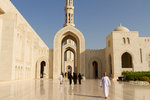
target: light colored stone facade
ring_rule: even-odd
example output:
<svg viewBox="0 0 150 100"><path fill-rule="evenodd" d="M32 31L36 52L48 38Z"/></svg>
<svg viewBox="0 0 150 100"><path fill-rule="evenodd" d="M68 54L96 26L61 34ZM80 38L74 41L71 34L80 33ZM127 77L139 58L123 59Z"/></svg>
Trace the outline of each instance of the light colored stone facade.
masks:
<svg viewBox="0 0 150 100"><path fill-rule="evenodd" d="M106 67L105 62L105 49L101 49L103 50L86 50L85 55L85 60L86 58L85 62L86 60L85 66L86 64L86 78L96 78L96 74L97 74L98 74L97 78L101 78L103 74L106 70L105 65ZM97 67L97 68L95 68L96 66L92 65L95 63L93 62L97 62ZM97 73L95 73L94 69L95 71L97 69L97 72Z"/></svg>
<svg viewBox="0 0 150 100"><path fill-rule="evenodd" d="M1 11L0 16L0 71L1 75L0 76L0 80L13 80L26 79L37 78L39 77L40 61L44 60L47 63L45 67L45 73L48 75L45 77L49 78L49 54L50 50L49 49L32 28L23 17L17 10L9 0L0 0L0 7Z"/></svg>
<svg viewBox="0 0 150 100"><path fill-rule="evenodd" d="M128 70L133 71L150 71L150 38L144 37L139 37L139 33L136 31L130 31L125 27L121 25L115 29L107 36L106 41L106 48L99 50L85 50L85 40L83 34L79 30L75 28L74 21L74 13L73 0L66 0L65 13L65 23L63 28L57 32L54 41L54 49L49 49L45 43L41 39L24 18L17 10L9 0L0 0L0 74L0 81L15 80L29 79L50 78L57 79L61 72L66 73L71 66L72 72L81 73L87 78L100 78L104 72L107 72L109 76L115 79L120 76L122 71Z"/></svg>
<svg viewBox="0 0 150 100"><path fill-rule="evenodd" d="M150 56L150 38L146 37L139 37L139 32L137 31L130 31L126 28L121 25L113 31L111 32L109 36L107 36L106 41L107 46L106 47L106 62L107 70L110 74L110 71L112 65L112 74L115 78L120 75L122 71L149 71L150 69L150 60L149 62ZM125 54L130 55L128 62L130 58L131 59L130 63L129 63L125 61L127 65L125 65L131 67L129 68L123 68L124 64L123 62L124 62L123 54ZM110 61L111 63L112 64L110 66ZM109 59L111 58L111 61Z"/></svg>

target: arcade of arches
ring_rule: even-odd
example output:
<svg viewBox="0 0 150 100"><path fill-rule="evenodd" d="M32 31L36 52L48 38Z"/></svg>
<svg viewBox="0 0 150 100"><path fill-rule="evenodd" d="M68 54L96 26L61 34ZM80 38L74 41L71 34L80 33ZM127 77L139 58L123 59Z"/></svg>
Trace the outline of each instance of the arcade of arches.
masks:
<svg viewBox="0 0 150 100"><path fill-rule="evenodd" d="M75 53L77 53L76 50L77 52L76 47L77 49L76 44L73 40L70 39L68 39L65 41L64 42L62 46L62 59L61 72L64 73L68 73L69 72L73 74L73 72L77 73L77 59L75 59L75 58L77 54Z"/></svg>
<svg viewBox="0 0 150 100"><path fill-rule="evenodd" d="M70 26L67 26L65 27L56 34L54 41L54 58L53 62L54 66L53 72L56 73L57 76L54 75L53 78L56 78L59 74L63 72L64 74L68 66L71 66L72 70L72 72L76 72L77 74L79 73L83 73L84 75L85 71L85 64L84 66L85 60L85 56L84 51L85 53L85 47L84 38L81 32L79 31L75 28ZM58 62L55 62L56 61Z"/></svg>

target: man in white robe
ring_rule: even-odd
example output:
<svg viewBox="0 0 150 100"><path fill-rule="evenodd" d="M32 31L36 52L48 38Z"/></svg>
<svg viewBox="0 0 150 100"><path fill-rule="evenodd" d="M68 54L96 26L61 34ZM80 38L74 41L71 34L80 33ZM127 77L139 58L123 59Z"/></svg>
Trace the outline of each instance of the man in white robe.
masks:
<svg viewBox="0 0 150 100"><path fill-rule="evenodd" d="M60 84L62 84L63 78L62 74L60 74L59 78Z"/></svg>
<svg viewBox="0 0 150 100"><path fill-rule="evenodd" d="M105 71L104 75L101 80L100 85L102 86L105 98L106 100L108 98L109 92L109 88L111 85L111 83L109 77L108 77L106 72Z"/></svg>

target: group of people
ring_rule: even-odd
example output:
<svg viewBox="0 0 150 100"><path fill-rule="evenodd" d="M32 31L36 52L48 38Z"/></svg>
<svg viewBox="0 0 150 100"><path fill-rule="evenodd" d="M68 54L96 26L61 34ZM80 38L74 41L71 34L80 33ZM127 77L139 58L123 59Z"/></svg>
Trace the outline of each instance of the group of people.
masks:
<svg viewBox="0 0 150 100"><path fill-rule="evenodd" d="M100 85L103 89L104 95L106 100L108 98L109 92L109 88L111 85L111 83L109 77L108 77L106 72L105 72L103 77L102 78L100 82ZM73 77L71 73L68 73L69 84L71 85L72 83L72 78L75 85L76 83L77 85L77 78L79 80L79 84L81 84L81 81L82 77L80 73L79 73L78 78L76 73L73 73ZM62 84L63 78L63 74L61 74L59 78L60 82L60 84ZM66 75L65 76L66 78Z"/></svg>
<svg viewBox="0 0 150 100"><path fill-rule="evenodd" d="M81 86L81 83L82 77L80 73L79 73L78 77L77 74L74 72L72 77L72 73L68 72L69 73L65 73L65 78L67 78L69 79L69 83L71 86L72 82L73 79L74 85L77 84L77 79L78 81ZM60 83L61 85L63 80L64 75L62 72L59 77ZM67 77L67 76L68 76L69 77Z"/></svg>

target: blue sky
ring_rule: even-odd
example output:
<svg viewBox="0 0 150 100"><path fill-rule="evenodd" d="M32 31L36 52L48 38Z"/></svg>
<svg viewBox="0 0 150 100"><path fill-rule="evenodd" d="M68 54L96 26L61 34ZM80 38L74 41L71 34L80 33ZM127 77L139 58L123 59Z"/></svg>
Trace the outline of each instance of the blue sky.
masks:
<svg viewBox="0 0 150 100"><path fill-rule="evenodd" d="M145 37L148 36L150 37L150 0L74 0L75 14L75 27L80 30L83 34L84 35L86 44L85 44L87 49L101 49L105 48L105 44L107 34L108 35L121 23L130 30L133 31L139 31L141 36ZM58 30L59 30L64 27L63 26L65 20L64 19L64 12L65 0L11 0L12 2L33 28L47 45L49 48L53 48L53 41L54 37Z"/></svg>

